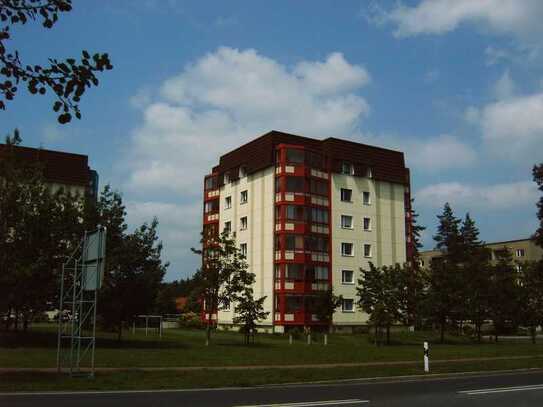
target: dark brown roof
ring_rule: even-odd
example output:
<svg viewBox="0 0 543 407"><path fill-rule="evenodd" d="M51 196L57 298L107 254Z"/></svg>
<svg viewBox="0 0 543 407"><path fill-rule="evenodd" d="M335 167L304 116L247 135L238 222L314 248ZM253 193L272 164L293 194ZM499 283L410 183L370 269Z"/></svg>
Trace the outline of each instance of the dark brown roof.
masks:
<svg viewBox="0 0 543 407"><path fill-rule="evenodd" d="M88 165L88 156L49 150L17 146L18 147L14 147L17 159L30 163L35 163L43 166L44 176L47 181L70 185L78 185L88 187L90 180L90 169ZM0 159L6 157L9 147L4 144L0 144Z"/></svg>
<svg viewBox="0 0 543 407"><path fill-rule="evenodd" d="M319 140L277 131L271 131L220 157L219 165L213 168L213 173L218 173L221 179L226 171L232 171L231 178L236 179L238 173L237 169L241 166L245 166L247 173L252 173L273 165L275 146L279 144L287 144L300 145L320 153L326 158L327 166L334 172L340 172L341 161L349 161L353 163L355 168L355 175L363 175L369 166L372 170L373 178L377 180L403 184L409 184L409 175L408 170L405 166L404 156L402 152L382 148L335 138L330 138Z"/></svg>

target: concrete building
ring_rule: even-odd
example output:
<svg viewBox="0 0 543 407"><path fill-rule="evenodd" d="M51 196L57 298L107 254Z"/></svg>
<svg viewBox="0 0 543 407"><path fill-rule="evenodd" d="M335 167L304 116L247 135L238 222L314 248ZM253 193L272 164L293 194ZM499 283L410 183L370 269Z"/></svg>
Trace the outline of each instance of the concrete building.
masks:
<svg viewBox="0 0 543 407"><path fill-rule="evenodd" d="M533 261L537 261L543 259L543 249L538 246L530 239L520 239L514 240L484 243L486 248L490 249L491 261L494 263L498 260L500 252L507 251L511 254L514 262L518 263L517 267L521 267L520 263ZM437 258L442 256L442 253L438 250L420 251L420 258L421 266L427 269L430 267L433 258Z"/></svg>
<svg viewBox="0 0 543 407"><path fill-rule="evenodd" d="M333 325L348 328L367 323L367 316L356 309L355 283L359 276L359 269L371 262L379 266L405 262L412 255L410 211L409 171L405 166L403 153L334 138L319 140L272 131L220 157L219 163L204 179L204 233L218 234L226 229L230 232L246 257L251 271L256 274L255 297L266 296L265 309L271 313L262 324L264 329L282 332L286 327L323 325L312 311L312 300L318 292L332 287L335 293L344 297L342 307L334 314ZM231 325L234 314L232 308L213 315L220 325Z"/></svg>
<svg viewBox="0 0 543 407"><path fill-rule="evenodd" d="M13 148L16 159L23 163L34 164L39 166L43 172L44 179L51 187L52 191L55 191L62 187L66 191L73 194L87 194L96 198L98 194L98 176L97 172L91 169L88 164L88 157L84 155L41 149L17 146L10 147L4 144L0 144L0 160L7 156L9 148Z"/></svg>

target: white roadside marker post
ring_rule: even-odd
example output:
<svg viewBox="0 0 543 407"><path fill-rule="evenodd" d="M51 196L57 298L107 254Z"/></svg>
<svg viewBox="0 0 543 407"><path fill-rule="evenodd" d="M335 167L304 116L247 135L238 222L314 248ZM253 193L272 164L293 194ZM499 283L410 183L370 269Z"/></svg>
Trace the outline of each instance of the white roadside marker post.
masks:
<svg viewBox="0 0 543 407"><path fill-rule="evenodd" d="M292 334L289 334L289 345L292 345L293 343L293 338Z"/></svg>
<svg viewBox="0 0 543 407"><path fill-rule="evenodd" d="M429 350L428 343L429 342L425 341L423 346L424 350L424 369L425 373L429 373Z"/></svg>

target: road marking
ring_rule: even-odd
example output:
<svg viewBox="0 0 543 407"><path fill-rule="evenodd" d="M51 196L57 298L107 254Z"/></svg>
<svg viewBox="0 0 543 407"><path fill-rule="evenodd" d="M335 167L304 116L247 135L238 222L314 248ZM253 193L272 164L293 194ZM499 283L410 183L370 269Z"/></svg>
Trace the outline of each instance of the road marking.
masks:
<svg viewBox="0 0 543 407"><path fill-rule="evenodd" d="M492 388L472 390L459 391L458 394L474 395L491 394L498 393L513 392L524 391L543 390L543 384L538 385L519 386L511 387Z"/></svg>
<svg viewBox="0 0 543 407"><path fill-rule="evenodd" d="M369 400L351 399L347 399L345 400L330 400L322 401L302 402L290 403L268 404L251 405L241 406L235 406L238 407L309 407L341 405L351 405L358 404L369 403Z"/></svg>

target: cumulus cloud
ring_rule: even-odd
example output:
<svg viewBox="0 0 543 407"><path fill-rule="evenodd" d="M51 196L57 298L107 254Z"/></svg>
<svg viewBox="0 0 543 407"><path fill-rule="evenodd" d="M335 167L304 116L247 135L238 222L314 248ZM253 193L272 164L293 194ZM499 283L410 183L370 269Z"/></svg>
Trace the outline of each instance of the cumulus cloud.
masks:
<svg viewBox="0 0 543 407"><path fill-rule="evenodd" d="M543 2L538 0L424 0L413 6L406 6L400 3L390 10L379 10L379 16L373 20L383 23L390 23L396 26L394 35L398 37L405 37L423 34L444 34L454 30L464 23L473 23L481 26L497 34L511 34L520 39L532 42L537 41L543 30L541 23L543 16Z"/></svg>
<svg viewBox="0 0 543 407"><path fill-rule="evenodd" d="M303 61L290 68L251 49L243 50L222 47L187 66L177 75L165 81L161 86L159 99L145 107L142 124L133 133L125 164L130 173L128 187L134 191L166 190L191 195L200 194L203 176L209 171L221 154L262 133L274 129L304 134L315 137L350 135L357 129L361 120L369 114L369 105L357 92L370 81L370 75L363 66L350 64L341 53L332 53L323 61Z"/></svg>
<svg viewBox="0 0 543 407"><path fill-rule="evenodd" d="M538 197L538 192L536 186L533 182L523 182L507 183L491 185L472 185L456 182L449 182L436 184L427 186L419 190L415 193L415 197L417 204L427 207L435 208L440 207L446 202L450 203L454 206L459 206L468 210L475 209L502 210L506 210L520 207L533 206Z"/></svg>
<svg viewBox="0 0 543 407"><path fill-rule="evenodd" d="M479 122L481 126L484 140L492 151L501 155L513 158L532 159L541 159L541 146L543 142L543 92L531 95L515 97L488 104L481 109Z"/></svg>
<svg viewBox="0 0 543 407"><path fill-rule="evenodd" d="M155 201L126 201L127 222L134 227L141 225L145 222L149 223L156 216L159 220L159 235L164 245L164 258L173 263L173 267L168 270L168 279L178 279L192 274L197 266L198 260L195 255L192 261L180 261L191 257L190 247L197 247L201 229L202 211L202 206L200 202L181 204L170 203Z"/></svg>

